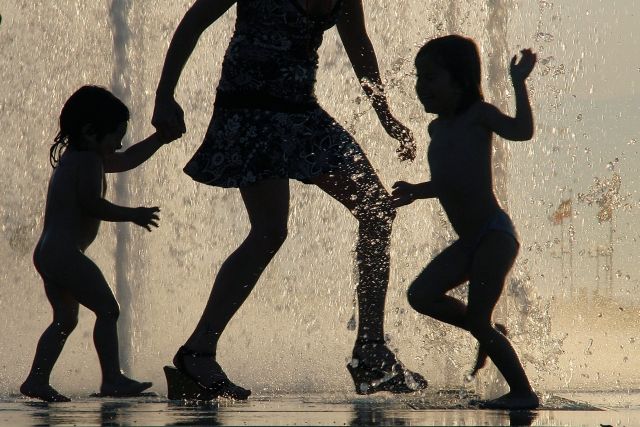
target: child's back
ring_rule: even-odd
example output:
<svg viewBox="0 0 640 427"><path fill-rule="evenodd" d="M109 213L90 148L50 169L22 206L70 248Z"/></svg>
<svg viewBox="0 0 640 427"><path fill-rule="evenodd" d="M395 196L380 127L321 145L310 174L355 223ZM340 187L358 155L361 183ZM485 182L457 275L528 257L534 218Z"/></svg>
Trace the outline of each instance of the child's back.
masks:
<svg viewBox="0 0 640 427"><path fill-rule="evenodd" d="M78 190L81 180L89 178L86 173L90 167L98 168L103 177L103 181L101 195L104 196L106 189L106 182L102 168L102 163L97 154L87 151L78 151L70 149L61 158L58 166L54 169L48 187L43 230L39 244L39 250L72 248L84 251L96 238L101 221L96 217L88 215L82 204Z"/></svg>
<svg viewBox="0 0 640 427"><path fill-rule="evenodd" d="M500 208L493 191L492 178L492 133L482 124L481 113L488 105L479 101L461 115L451 118L438 118L432 121L429 127L431 142L428 149L428 158L431 180L438 191L438 197L456 233L462 237L475 235Z"/></svg>

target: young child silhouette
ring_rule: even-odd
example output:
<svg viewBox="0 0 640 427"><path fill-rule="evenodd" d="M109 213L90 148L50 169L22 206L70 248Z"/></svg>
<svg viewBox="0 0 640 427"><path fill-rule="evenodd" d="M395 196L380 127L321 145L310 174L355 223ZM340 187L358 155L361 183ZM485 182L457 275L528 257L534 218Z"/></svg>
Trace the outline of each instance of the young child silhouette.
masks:
<svg viewBox="0 0 640 427"><path fill-rule="evenodd" d="M479 367L485 354L489 356L509 384L510 392L497 399L479 402L481 407L515 409L536 408L539 403L515 351L508 340L503 325L492 325L492 313L504 287L505 279L513 265L519 249L517 234L509 217L499 204L494 194L492 179L492 138L494 133L508 140L522 141L532 139L534 127L525 81L536 63L536 55L527 49L521 51L522 59L512 58L510 68L516 103L516 117L509 117L483 99L481 84L481 65L477 47L472 40L455 35L430 40L418 53L415 62L417 73L416 92L426 111L438 115L427 127L431 138L428 153L431 181L415 184L400 181L394 184L393 197L395 206L407 205L418 199L438 198L459 239L432 260L411 285L408 292L409 304L420 313L469 331L479 342ZM448 295L448 291L469 280L468 304Z"/></svg>
<svg viewBox="0 0 640 427"><path fill-rule="evenodd" d="M161 139L156 133L119 154L129 118L129 110L121 101L103 87L85 86L74 93L65 104L60 115L60 130L50 150L50 161L54 169L48 187L43 230L34 252L33 259L35 267L43 279L45 292L53 310L53 320L39 340L30 373L20 388L22 394L47 401L56 402L70 400L49 385L50 375L68 337L77 325L79 304L89 308L96 316L93 338L102 371L101 395L110 396L129 396L138 394L151 386L151 382L139 382L124 376L120 369L117 332L119 306L101 271L84 253L96 237L101 221L132 222L148 230L157 226L159 207L124 207L112 204L104 198L106 190L105 174L125 171L135 168L149 158L173 136L168 135Z"/></svg>

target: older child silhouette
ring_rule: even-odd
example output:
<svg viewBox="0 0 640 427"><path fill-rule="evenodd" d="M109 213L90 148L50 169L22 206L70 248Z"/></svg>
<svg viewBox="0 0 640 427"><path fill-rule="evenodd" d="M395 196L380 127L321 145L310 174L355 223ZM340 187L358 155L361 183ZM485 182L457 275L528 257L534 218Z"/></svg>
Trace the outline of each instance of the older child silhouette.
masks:
<svg viewBox="0 0 640 427"><path fill-rule="evenodd" d="M477 47L472 40L455 35L430 40L419 52L415 61L417 72L417 94L426 111L438 115L427 127L431 138L428 153L431 181L415 184L400 181L393 185L394 206L406 205L418 199L438 197L459 239L432 260L410 286L408 296L411 306L419 312L468 331L480 342L480 353L486 352L509 384L511 392L497 399L479 402L481 407L491 408L524 409L537 407L539 403L515 351L503 331L492 324L492 313L504 287L505 279L513 265L519 249L518 237L510 218L500 206L494 194L492 179L492 139L494 133L508 140L524 141L532 138L534 127L525 81L535 65L536 57L529 49L521 50L522 58L518 61L513 57L510 68L516 103L516 117L509 117L483 99L481 84L481 65ZM446 294L450 290L469 280L468 304Z"/></svg>

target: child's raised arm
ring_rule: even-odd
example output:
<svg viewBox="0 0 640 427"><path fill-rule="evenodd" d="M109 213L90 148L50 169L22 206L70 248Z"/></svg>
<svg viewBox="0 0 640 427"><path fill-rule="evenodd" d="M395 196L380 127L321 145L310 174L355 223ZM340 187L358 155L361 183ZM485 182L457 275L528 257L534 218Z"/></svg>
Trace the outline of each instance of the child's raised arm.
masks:
<svg viewBox="0 0 640 427"><path fill-rule="evenodd" d="M515 117L511 117L502 113L499 109L492 105L487 103L482 104L481 120L489 129L503 138L514 141L524 141L532 138L534 131L533 117L525 81L530 74L536 62L536 55L529 49L525 49L521 51L522 56L519 62L516 62L516 56L513 57L510 64L510 73L514 89L516 104L516 113Z"/></svg>
<svg viewBox="0 0 640 427"><path fill-rule="evenodd" d="M157 214L160 211L158 207L142 207L134 208L119 206L107 201L103 196L103 166L100 157L91 153L85 153L79 163L76 186L78 203L83 211L88 215L103 221L118 222L131 221L151 232L151 226L157 227L159 218Z"/></svg>
<svg viewBox="0 0 640 427"><path fill-rule="evenodd" d="M162 139L157 132L126 149L124 152L117 152L104 157L104 171L107 173L115 173L127 171L135 168L143 163L151 157L160 147L169 142Z"/></svg>

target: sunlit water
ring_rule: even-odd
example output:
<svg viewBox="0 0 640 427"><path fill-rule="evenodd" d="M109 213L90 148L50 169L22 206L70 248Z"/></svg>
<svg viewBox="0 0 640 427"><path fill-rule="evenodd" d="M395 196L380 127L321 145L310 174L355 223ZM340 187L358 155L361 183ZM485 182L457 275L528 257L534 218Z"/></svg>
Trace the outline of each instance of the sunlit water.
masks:
<svg viewBox="0 0 640 427"><path fill-rule="evenodd" d="M485 70L484 88L488 99L507 111L514 112L506 66L511 54L531 46L541 59L529 82L537 125L535 140L523 143L496 143L498 193L519 230L523 249L495 318L510 325L514 342L537 389L623 389L640 387L638 335L637 210L638 127L639 99L636 81L640 75L635 53L640 50L630 0L497 1L366 0L368 30L375 45L394 113L414 130L419 142L418 161L401 165L394 156L395 144L385 135L363 97L333 29L323 43L317 93L322 104L357 137L387 186L399 179L416 180L429 178L426 164L427 120L413 93L413 56L425 39L455 31L475 38L481 47ZM154 91L171 34L189 3L153 5L130 1L98 2L1 0L0 5L0 127L4 132L0 151L0 181L4 187L0 201L1 314L0 395L13 394L28 371L38 337L52 317L40 281L31 264L31 253L41 229L46 185L49 176L48 147L55 134L60 107L73 91L87 82L111 87L132 109L128 143L149 135ZM219 266L243 238L249 227L238 192L197 185L180 170L199 144L209 120L223 52L233 27L233 9L204 35L183 74L176 96L185 108L189 134L165 148L140 169L110 179L109 198L122 204L162 206L161 227L150 234L133 226L106 224L89 252L117 291L122 307L123 362L134 376L154 380L158 392L165 393L161 369L196 324ZM355 333L346 328L352 314L354 241L357 224L341 206L314 188L292 182L290 237L222 338L218 358L234 380L263 393L347 391L351 388L345 365ZM405 292L410 281L438 251L455 238L435 201L422 201L400 211L393 234L391 279L387 305L387 331L404 364L427 375L434 387L470 387L481 393L496 394L505 387L490 369L475 382L465 385L462 378L471 365L475 345L468 335L417 316L406 303ZM95 392L99 385L97 359L91 340L93 315L83 309L79 327L70 338L51 380L65 393Z"/></svg>

